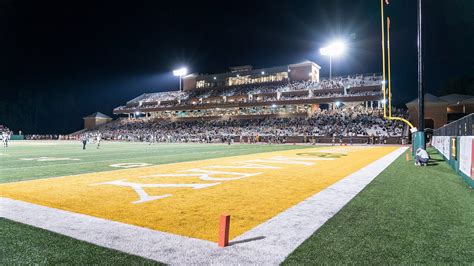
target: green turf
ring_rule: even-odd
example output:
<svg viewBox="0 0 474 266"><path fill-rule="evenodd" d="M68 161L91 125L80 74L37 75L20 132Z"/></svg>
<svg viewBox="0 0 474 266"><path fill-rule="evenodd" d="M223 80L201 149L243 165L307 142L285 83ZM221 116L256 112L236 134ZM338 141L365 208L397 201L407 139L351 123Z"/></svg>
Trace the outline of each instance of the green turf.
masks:
<svg viewBox="0 0 474 266"><path fill-rule="evenodd" d="M76 174L119 169L110 167L113 163L137 162L155 164L162 164L248 154L283 150L307 148L307 146L277 145L229 145L186 144L182 145L170 144L160 144L103 142L101 149L96 149L96 145L91 145L84 151L79 142L11 142L10 148L0 148L0 183ZM79 265L102 264L110 265L151 264L148 260L77 240L41 229L18 223L5 219L0 219L0 265L29 264L75 264ZM23 158L37 158L39 157L73 158L81 161L56 161L44 162L19 160Z"/></svg>
<svg viewBox="0 0 474 266"><path fill-rule="evenodd" d="M433 154L437 164L426 167L415 167L412 162L408 163L401 157L380 175L352 201L330 220L316 233L287 258L284 264L361 264L442 263L465 264L474 263L474 194L440 157ZM142 143L105 143L100 151L91 146L83 152L79 143L69 142L58 145L27 145L13 142L9 149L0 149L0 183L65 175L112 170L110 164L128 162L159 164L300 148L308 148L304 146L247 145L163 144L149 146ZM23 264L120 264L150 264L148 260L90 244L50 232L0 218L0 265ZM36 162L18 160L32 157L65 157L82 159L79 161Z"/></svg>
<svg viewBox="0 0 474 266"><path fill-rule="evenodd" d="M255 145L241 144L227 145L205 144L159 144L149 145L145 143L131 143L103 142L99 150L91 143L86 150L82 150L82 143L78 142L11 142L10 148L0 148L0 183L77 174L112 170L119 170L110 166L111 164L122 163L136 163L163 164L206 159L266 152L294 149L308 148L307 146L289 145ZM45 162L20 160L40 157L46 157L80 159L79 161L53 161Z"/></svg>
<svg viewBox="0 0 474 266"><path fill-rule="evenodd" d="M432 264L438 263L461 264L474 264L474 194L467 186L441 158L431 149L431 154L437 164L426 167L415 167L412 162L405 162L405 156L401 156L355 198L288 257L284 264L289 265L312 264L411 264L415 263Z"/></svg>
<svg viewBox="0 0 474 266"><path fill-rule="evenodd" d="M159 265L159 263L121 252L94 245L57 234L41 229L0 218L0 265L57 265L57 264L70 265Z"/></svg>

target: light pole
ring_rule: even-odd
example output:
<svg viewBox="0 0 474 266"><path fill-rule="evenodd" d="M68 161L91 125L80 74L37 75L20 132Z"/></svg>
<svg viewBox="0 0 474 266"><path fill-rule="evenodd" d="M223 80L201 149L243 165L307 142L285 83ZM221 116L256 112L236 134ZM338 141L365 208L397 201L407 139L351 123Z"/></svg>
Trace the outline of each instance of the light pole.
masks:
<svg viewBox="0 0 474 266"><path fill-rule="evenodd" d="M187 75L187 68L183 67L184 68L177 69L173 71L173 75L179 77L179 81L180 92L182 91L182 77L186 75Z"/></svg>
<svg viewBox="0 0 474 266"><path fill-rule="evenodd" d="M418 0L417 5L417 50L418 54L417 58L418 78L418 132L419 130L418 137L419 141L418 146L426 150L424 135L425 126L424 119L424 95L423 72L423 44L422 46L423 35L422 28L423 30L422 19L422 0Z"/></svg>
<svg viewBox="0 0 474 266"><path fill-rule="evenodd" d="M345 50L346 46L344 42L340 41L337 41L332 43L327 46L320 49L320 51L321 55L325 56L329 56L329 65L330 71L329 78L331 81L332 77L332 58L333 56L337 57L343 54Z"/></svg>

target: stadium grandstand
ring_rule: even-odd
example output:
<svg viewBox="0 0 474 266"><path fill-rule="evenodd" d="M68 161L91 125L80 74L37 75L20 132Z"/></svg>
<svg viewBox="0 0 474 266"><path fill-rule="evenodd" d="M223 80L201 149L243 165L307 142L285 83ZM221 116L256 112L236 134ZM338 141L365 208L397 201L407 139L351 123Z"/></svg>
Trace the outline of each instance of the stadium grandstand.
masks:
<svg viewBox="0 0 474 266"><path fill-rule="evenodd" d="M401 143L407 129L402 123L384 120L381 110L383 103L381 91L382 75L377 73L351 75L319 79L320 68L315 62L306 61L296 64L254 70L251 66L232 67L230 72L210 75L189 74L183 77L183 87L181 91L172 91L143 94L114 109L114 114L120 116L118 120L81 132L87 134L96 134L100 132L106 139L142 141L152 138L159 141L174 142L223 142L229 140L243 142L263 141L268 142L334 142L335 137L340 141L363 143ZM407 117L406 111L395 110L398 116Z"/></svg>

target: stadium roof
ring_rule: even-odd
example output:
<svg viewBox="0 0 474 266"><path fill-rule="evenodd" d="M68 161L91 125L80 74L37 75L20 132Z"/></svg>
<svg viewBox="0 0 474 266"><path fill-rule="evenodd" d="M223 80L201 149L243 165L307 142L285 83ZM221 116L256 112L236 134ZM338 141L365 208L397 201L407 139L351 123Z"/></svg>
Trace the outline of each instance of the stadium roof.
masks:
<svg viewBox="0 0 474 266"><path fill-rule="evenodd" d="M461 104L474 104L474 97L470 98L464 100L459 103Z"/></svg>
<svg viewBox="0 0 474 266"><path fill-rule="evenodd" d="M470 95L454 94L451 94L447 95L439 97L439 98L444 100L448 102L450 104L458 104L463 102L469 99L474 98L474 96ZM471 102L472 102L472 100L468 101Z"/></svg>
<svg viewBox="0 0 474 266"><path fill-rule="evenodd" d="M196 77L200 80L214 80L214 78L218 79L222 79L230 77L234 77L237 75L245 76L249 75L252 76L256 75L260 76L264 73L266 73L262 75L268 75L280 72L287 72L289 67L299 66L311 64L315 66L319 69L321 69L321 67L313 61L307 60L293 64L277 66L265 68L255 69L250 65L239 66L235 67L230 67L231 71L222 73L206 74L198 74L194 73L183 77L184 78Z"/></svg>
<svg viewBox="0 0 474 266"><path fill-rule="evenodd" d="M424 97L424 100L425 104L444 104L448 105L449 104L448 101L429 93L426 93ZM416 98L411 101L407 103L406 102L406 106L416 105L418 102L418 98Z"/></svg>
<svg viewBox="0 0 474 266"><path fill-rule="evenodd" d="M104 114L100 112L96 112L92 114L85 117L84 118L84 119L89 118L96 118L109 119L113 119L107 115Z"/></svg>

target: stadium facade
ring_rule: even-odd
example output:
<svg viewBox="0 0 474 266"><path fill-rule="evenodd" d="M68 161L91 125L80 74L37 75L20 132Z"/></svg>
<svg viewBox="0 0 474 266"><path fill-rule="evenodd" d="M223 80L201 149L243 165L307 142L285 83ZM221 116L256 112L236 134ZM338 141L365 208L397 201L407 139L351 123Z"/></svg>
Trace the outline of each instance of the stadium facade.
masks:
<svg viewBox="0 0 474 266"><path fill-rule="evenodd" d="M172 91L143 94L114 109L114 114L131 118L185 120L234 118L239 119L249 119L267 117L295 117L310 116L321 109L329 109L344 106L350 107L361 106L368 108L376 108L382 105L382 96L381 92L382 78L381 74L362 74L334 77L330 80L326 78L320 78L320 66L311 60L298 63L254 70L252 66L231 67L229 72L224 73L203 75L191 74L183 77L183 86L182 91Z"/></svg>

